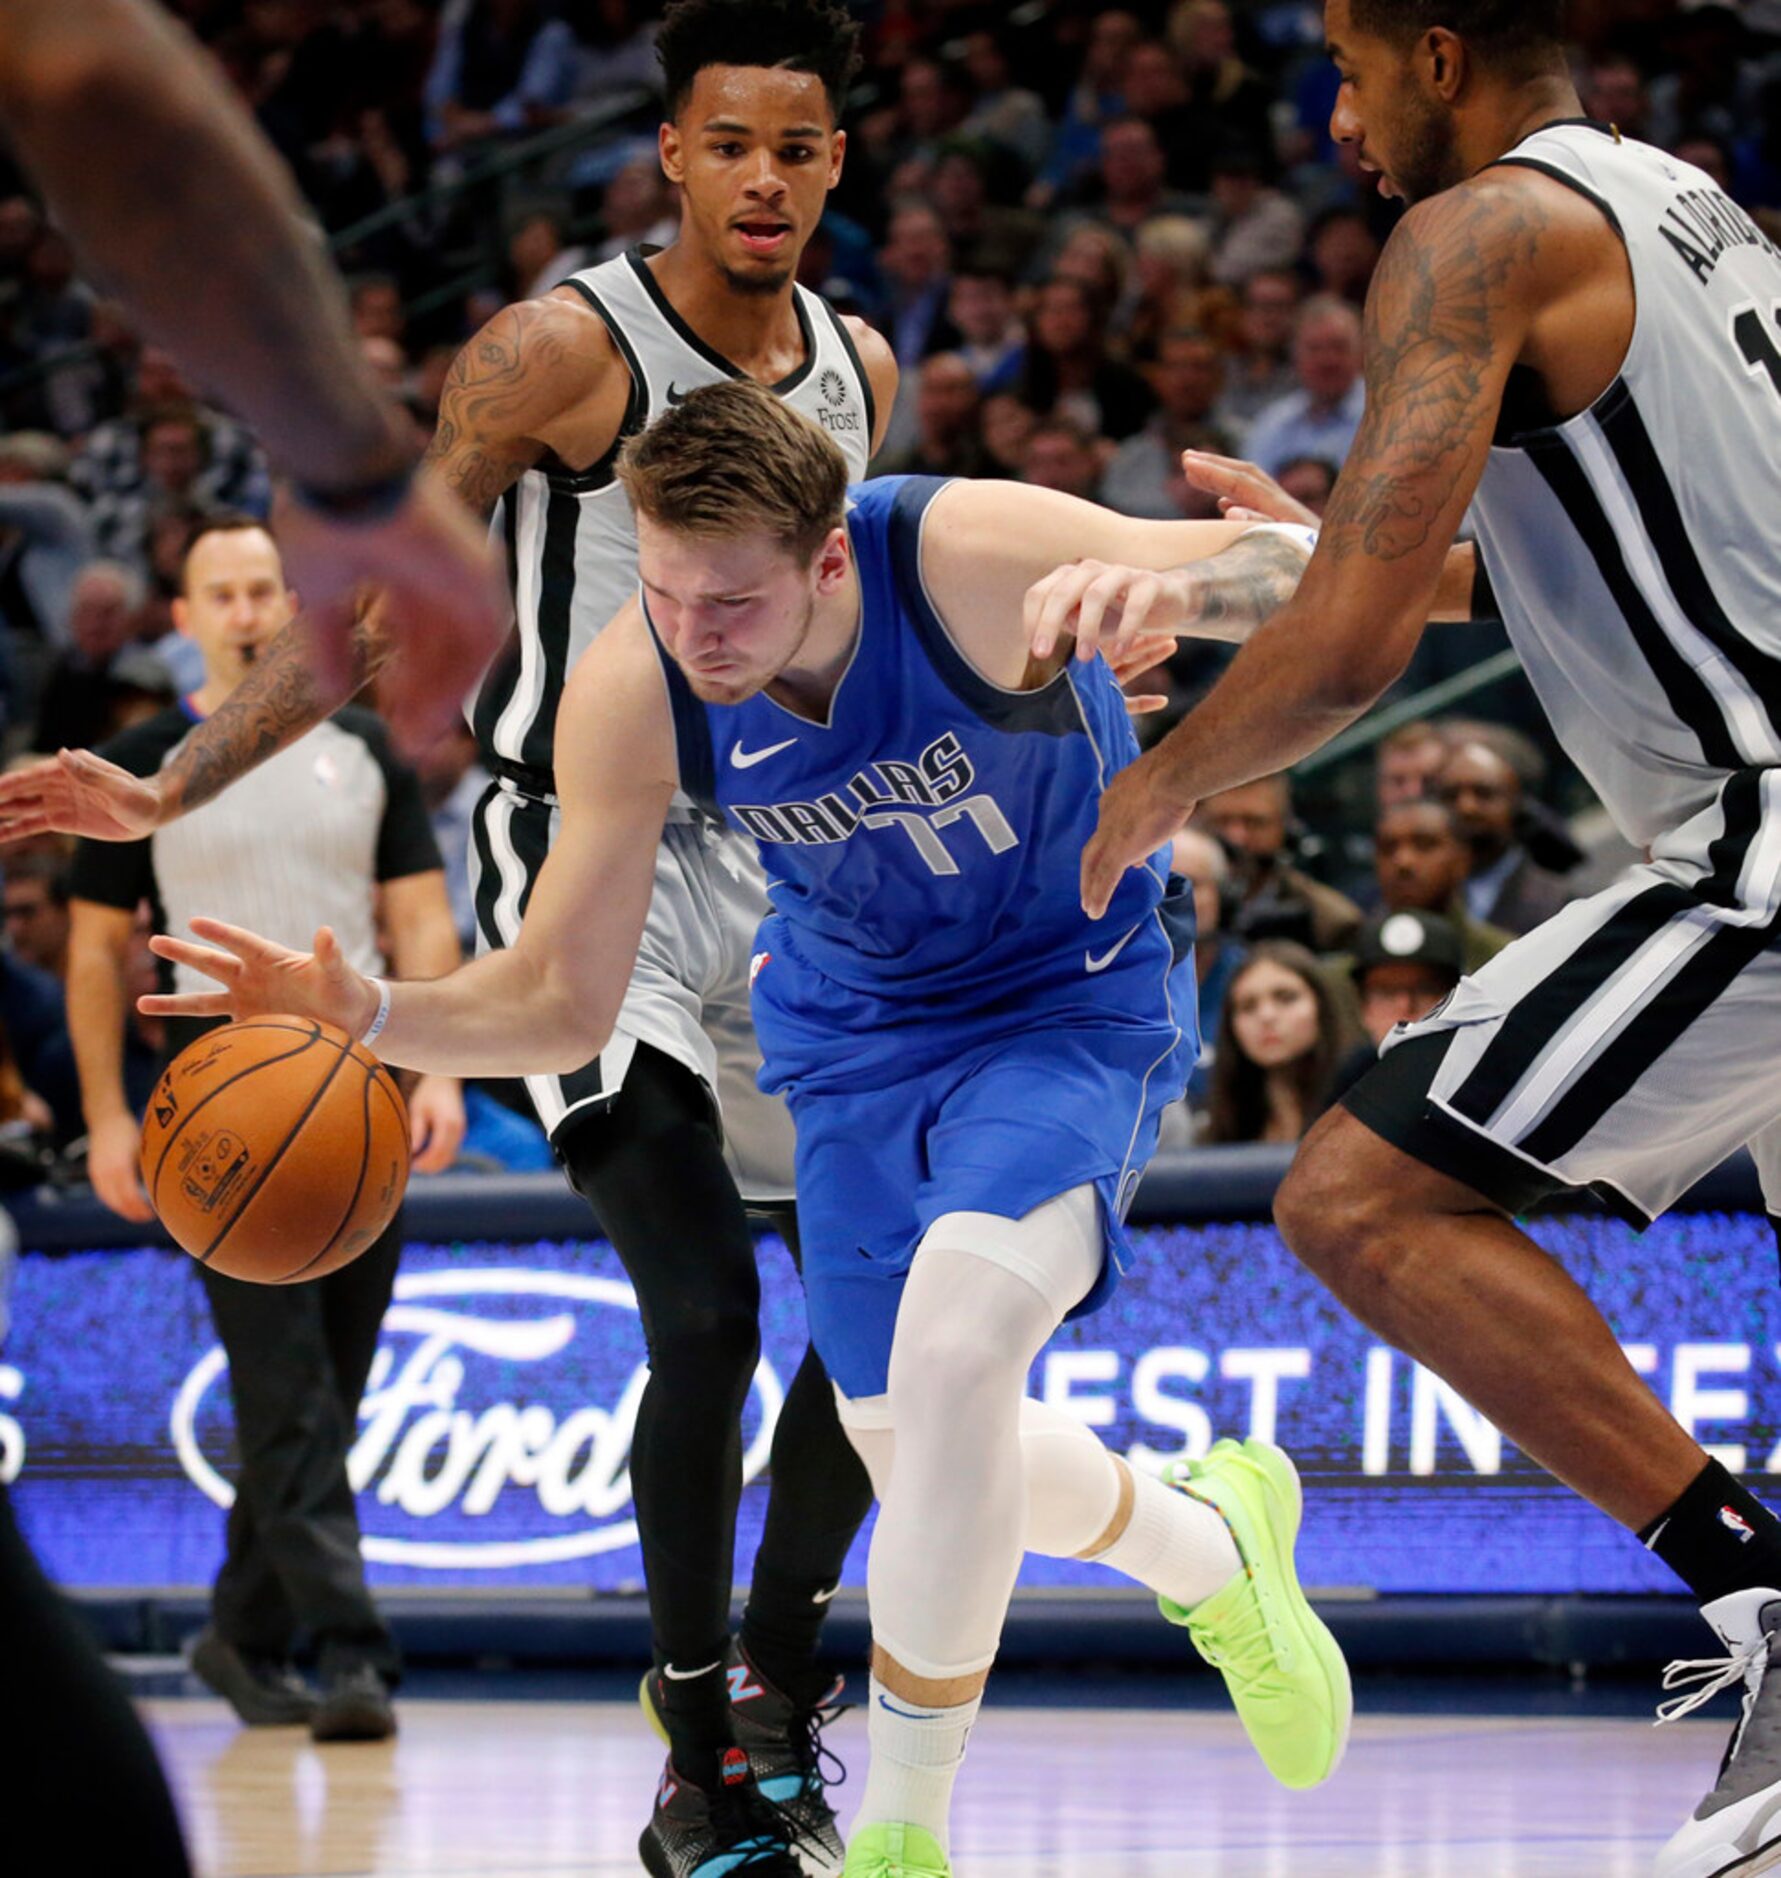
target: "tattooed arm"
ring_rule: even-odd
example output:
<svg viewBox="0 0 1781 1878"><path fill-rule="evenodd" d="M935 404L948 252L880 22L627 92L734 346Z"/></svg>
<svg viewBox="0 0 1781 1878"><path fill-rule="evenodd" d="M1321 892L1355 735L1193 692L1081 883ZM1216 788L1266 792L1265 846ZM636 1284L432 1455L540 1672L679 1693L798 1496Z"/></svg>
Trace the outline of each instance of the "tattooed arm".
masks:
<svg viewBox="0 0 1781 1878"><path fill-rule="evenodd" d="M317 624L306 613L276 638L221 707L192 731L157 778L136 778L88 752L68 752L0 778L0 841L14 841L51 829L107 840L135 839L200 805L321 722L386 665L396 647L379 607L354 625L346 659L320 657ZM504 490L550 446L577 466L597 459L618 435L629 379L613 362L604 324L583 302L554 298L519 303L501 312L463 348L449 375L427 461L435 487L465 525L486 523ZM474 669L459 672L456 693L460 699L478 675Z"/></svg>

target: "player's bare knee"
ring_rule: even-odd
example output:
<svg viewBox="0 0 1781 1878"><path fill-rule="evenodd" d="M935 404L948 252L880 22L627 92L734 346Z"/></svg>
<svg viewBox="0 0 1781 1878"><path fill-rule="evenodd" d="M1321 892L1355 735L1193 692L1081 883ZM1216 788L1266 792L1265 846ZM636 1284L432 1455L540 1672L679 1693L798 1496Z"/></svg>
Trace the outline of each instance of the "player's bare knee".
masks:
<svg viewBox="0 0 1781 1878"><path fill-rule="evenodd" d="M1389 1227L1393 1204L1390 1191L1368 1177L1363 1166L1343 1151L1344 1131L1321 1133L1306 1142L1276 1195L1274 1214L1280 1233L1294 1254L1333 1289L1341 1290L1343 1280L1359 1278L1361 1269L1376 1262L1390 1239Z"/></svg>

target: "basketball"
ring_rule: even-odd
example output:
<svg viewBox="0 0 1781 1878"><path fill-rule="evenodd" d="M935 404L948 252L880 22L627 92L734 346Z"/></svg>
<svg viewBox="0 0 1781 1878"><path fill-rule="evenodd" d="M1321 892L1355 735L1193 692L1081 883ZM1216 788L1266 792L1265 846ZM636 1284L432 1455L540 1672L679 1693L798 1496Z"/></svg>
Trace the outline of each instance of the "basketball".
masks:
<svg viewBox="0 0 1781 1878"><path fill-rule="evenodd" d="M196 1040L171 1063L157 1085L144 1118L140 1171L155 1211L180 1247L211 1269L254 1283L283 1284L318 1278L347 1265L385 1230L402 1199L410 1166L407 1108L392 1078L375 1056L334 1026L295 1016L270 1015L229 1024Z"/></svg>

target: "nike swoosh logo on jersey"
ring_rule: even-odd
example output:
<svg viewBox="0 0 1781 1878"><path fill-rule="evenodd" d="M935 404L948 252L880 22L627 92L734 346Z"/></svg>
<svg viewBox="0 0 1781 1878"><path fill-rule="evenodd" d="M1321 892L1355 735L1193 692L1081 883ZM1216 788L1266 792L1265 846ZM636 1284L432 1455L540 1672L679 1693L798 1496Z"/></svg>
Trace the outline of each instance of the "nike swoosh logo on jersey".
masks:
<svg viewBox="0 0 1781 1878"><path fill-rule="evenodd" d="M1085 953L1085 969L1091 976L1107 969L1142 929L1143 921L1125 935L1107 952L1097 959L1091 951Z"/></svg>
<svg viewBox="0 0 1781 1878"><path fill-rule="evenodd" d="M671 382L667 390L666 397L669 405L676 406L684 402L692 394L680 391L676 385Z"/></svg>
<svg viewBox="0 0 1781 1878"><path fill-rule="evenodd" d="M740 742L733 746L730 759L734 768L746 770L794 745L797 740L793 738L753 751L747 751Z"/></svg>

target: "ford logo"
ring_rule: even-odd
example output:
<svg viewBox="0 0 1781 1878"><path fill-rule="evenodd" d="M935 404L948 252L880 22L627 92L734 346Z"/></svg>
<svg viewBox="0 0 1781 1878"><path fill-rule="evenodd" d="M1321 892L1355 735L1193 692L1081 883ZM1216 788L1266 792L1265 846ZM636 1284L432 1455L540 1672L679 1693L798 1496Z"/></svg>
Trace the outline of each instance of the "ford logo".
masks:
<svg viewBox="0 0 1781 1878"><path fill-rule="evenodd" d="M648 1375L637 1324L600 1319L607 1310L637 1316L634 1292L621 1279L499 1267L399 1275L361 1408L348 1470L354 1491L415 1521L450 1525L453 1537L377 1533L374 1507L360 1504L367 1561L436 1570L505 1568L552 1563L625 1549L639 1539L631 1504L629 1454L637 1407ZM210 1349L187 1374L171 1409L171 1435L180 1464L191 1481L220 1508L232 1506L235 1490L210 1457L221 1444L220 1410L206 1401L228 1364L219 1345ZM766 1465L784 1388L764 1357L752 1385L760 1422L744 1455L744 1480L753 1480ZM525 1387L530 1369L559 1359L582 1374L581 1394L542 1369L535 1387ZM611 1389L605 1401L585 1399L590 1370ZM456 1537L484 1520L504 1536ZM479 1359L488 1373L481 1391L473 1379Z"/></svg>

